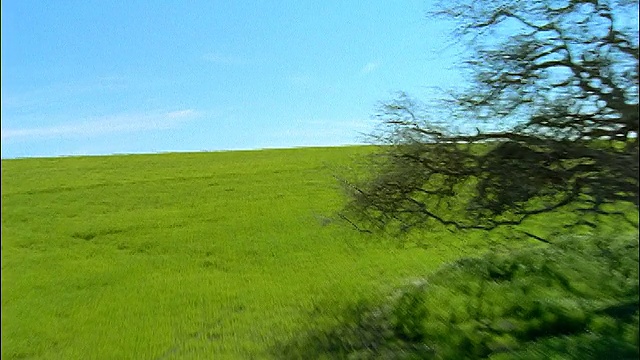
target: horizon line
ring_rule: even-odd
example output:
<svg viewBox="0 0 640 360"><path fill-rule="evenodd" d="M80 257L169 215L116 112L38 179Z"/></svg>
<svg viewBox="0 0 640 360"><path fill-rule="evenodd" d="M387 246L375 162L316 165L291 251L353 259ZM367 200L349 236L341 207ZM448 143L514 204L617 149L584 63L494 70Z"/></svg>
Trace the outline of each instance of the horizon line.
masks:
<svg viewBox="0 0 640 360"><path fill-rule="evenodd" d="M291 150L300 149L323 148L353 147L362 146L378 146L377 144L365 143L350 143L348 144L324 145L311 145L283 146L247 148L217 149L189 150L175 150L140 152L121 152L98 154L80 154L58 155L52 155L38 156L40 155L28 156L4 157L0 156L0 160L13 160L36 159L52 159L69 158L92 157L108 157L125 156L148 155L190 154L203 153L241 152L249 152L271 150Z"/></svg>

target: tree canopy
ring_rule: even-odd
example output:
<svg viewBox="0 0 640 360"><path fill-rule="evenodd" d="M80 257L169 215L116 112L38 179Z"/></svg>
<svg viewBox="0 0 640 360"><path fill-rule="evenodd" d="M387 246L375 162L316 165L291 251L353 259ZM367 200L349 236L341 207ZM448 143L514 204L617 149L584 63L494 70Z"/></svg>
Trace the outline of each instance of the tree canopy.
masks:
<svg viewBox="0 0 640 360"><path fill-rule="evenodd" d="M485 229L518 225L537 215L563 209L574 215L563 222L565 227L584 225L597 227L597 216L615 214L637 226L637 219L627 218L617 205L625 203L638 210L639 117L638 112L638 3L632 0L542 0L497 1L453 0L442 2L432 16L453 20L457 25L454 36L467 46L469 55L463 65L471 74L470 85L439 103L448 111L447 119L434 119L430 108L405 94L383 104L377 116L384 127L376 137L377 142L387 145L375 162L371 176L346 182L350 197L344 216L371 225L404 229L440 224L460 229ZM501 124L502 130L487 130L487 125ZM462 124L462 129L454 130L453 123Z"/></svg>

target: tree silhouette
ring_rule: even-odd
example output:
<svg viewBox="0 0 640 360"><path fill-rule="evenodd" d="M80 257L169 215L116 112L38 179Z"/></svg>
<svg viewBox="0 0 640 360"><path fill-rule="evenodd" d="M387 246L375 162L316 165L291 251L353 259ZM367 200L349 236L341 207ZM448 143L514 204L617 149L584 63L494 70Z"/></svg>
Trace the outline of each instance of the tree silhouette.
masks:
<svg viewBox="0 0 640 360"><path fill-rule="evenodd" d="M429 108L404 93L382 105L377 115L384 128L374 139L385 145L370 166L373 170L368 178L345 180L350 200L342 215L356 223L404 230L436 223L460 229L491 229L519 225L529 218L556 210L565 210L572 215L563 220L565 227L583 225L598 227L598 215L618 215L637 227L637 219L626 217L619 204L627 204L638 211L638 126L638 4L634 1L596 0L540 1L536 0L498 1L453 0L442 3L432 15L457 22L455 37L467 45L472 55L463 63L472 74L470 86L452 95L440 105L449 110L447 121L431 119ZM452 123L463 124L465 128L477 128L474 132L453 129ZM487 125L501 124L503 130L487 130Z"/></svg>

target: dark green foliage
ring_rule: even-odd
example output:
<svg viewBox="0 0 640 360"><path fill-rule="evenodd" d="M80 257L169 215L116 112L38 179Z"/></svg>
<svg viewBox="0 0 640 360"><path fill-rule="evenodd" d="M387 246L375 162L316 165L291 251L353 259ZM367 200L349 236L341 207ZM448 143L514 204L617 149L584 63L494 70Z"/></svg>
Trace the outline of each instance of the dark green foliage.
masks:
<svg viewBox="0 0 640 360"><path fill-rule="evenodd" d="M360 304L343 313L338 324L329 328L315 328L277 350L278 356L287 358L400 359L453 359L474 358L519 359L561 358L565 359L638 358L638 305L638 239L634 236L619 239L599 238L558 240L553 246L520 250L507 253L492 253L480 258L465 258L444 267L419 285L411 285L380 303Z"/></svg>

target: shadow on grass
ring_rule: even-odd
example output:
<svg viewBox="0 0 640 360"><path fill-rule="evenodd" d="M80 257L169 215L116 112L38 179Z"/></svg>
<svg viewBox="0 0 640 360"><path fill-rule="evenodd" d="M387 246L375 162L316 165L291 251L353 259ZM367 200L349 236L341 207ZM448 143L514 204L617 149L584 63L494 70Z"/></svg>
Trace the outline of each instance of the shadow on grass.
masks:
<svg viewBox="0 0 640 360"><path fill-rule="evenodd" d="M505 253L492 253L480 258L465 258L444 267L421 282L409 285L381 301L361 302L337 313L331 325L310 327L289 342L280 344L272 350L276 358L303 359L534 359L549 358L572 359L637 359L639 355L638 239L636 235L616 238L592 238L558 240L546 248L526 249Z"/></svg>

